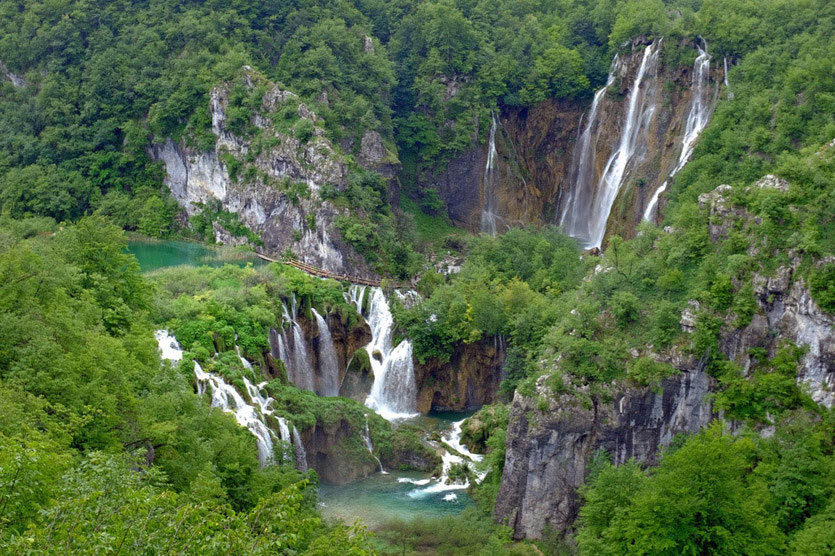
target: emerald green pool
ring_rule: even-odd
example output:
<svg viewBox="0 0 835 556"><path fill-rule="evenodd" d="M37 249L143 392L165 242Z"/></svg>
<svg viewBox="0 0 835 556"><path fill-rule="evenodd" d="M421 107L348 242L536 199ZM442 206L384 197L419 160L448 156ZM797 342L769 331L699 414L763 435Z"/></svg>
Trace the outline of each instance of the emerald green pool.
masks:
<svg viewBox="0 0 835 556"><path fill-rule="evenodd" d="M171 240L133 239L128 242L127 251L137 257L142 272L147 272L164 268L183 265L192 266L204 266L219 267L225 264L234 264L243 266L249 263L256 265L265 263L252 252L232 247L215 247L196 242Z"/></svg>
<svg viewBox="0 0 835 556"><path fill-rule="evenodd" d="M419 518L430 519L456 515L473 502L464 490L434 493L426 496L415 496L426 487L410 482L400 482L401 478L413 481L425 481L429 477L424 474L408 472L391 472L385 475L378 473L367 478L345 485L338 486L324 484L320 485L320 510L324 517L350 524L359 521L373 530L394 520L410 521Z"/></svg>

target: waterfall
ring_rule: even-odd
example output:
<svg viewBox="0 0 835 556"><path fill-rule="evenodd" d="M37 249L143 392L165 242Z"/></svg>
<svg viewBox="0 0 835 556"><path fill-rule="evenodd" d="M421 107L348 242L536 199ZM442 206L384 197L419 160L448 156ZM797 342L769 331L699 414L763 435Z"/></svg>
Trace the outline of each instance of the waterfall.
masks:
<svg viewBox="0 0 835 556"><path fill-rule="evenodd" d="M416 415L416 389L412 356L412 345L410 341L404 340L392 349L392 341L394 322L386 297L381 288L377 287L372 290L367 319L372 333L372 340L366 347L374 375L374 381L369 395L366 400L366 405L376 411L386 419L406 418Z"/></svg>
<svg viewBox="0 0 835 556"><path fill-rule="evenodd" d="M453 465L466 464L474 474L476 483L480 483L486 476L487 472L478 468L478 464L483 461L483 456L470 452L461 442L463 420L453 423L451 427L441 438L444 453L442 457L442 473L436 484L431 485L425 488L415 489L407 493L410 498L421 499L434 494L457 490L463 490L469 488L469 479L462 483L458 482L452 482L449 475ZM407 482L421 486L428 484L428 481L415 481L408 479L399 479L399 482ZM447 501L454 501L458 498L453 494L446 494L443 499Z"/></svg>
<svg viewBox="0 0 835 556"><path fill-rule="evenodd" d="M238 424L248 429L256 438L259 462L262 467L274 461L273 433L266 423L265 417L273 414L271 406L274 400L262 393L266 381L254 386L247 377L243 378L245 389L253 405L248 404L237 390L220 376L204 371L199 362L194 361L194 372L197 383L198 394L202 396L208 391L211 395L211 406L233 414ZM176 339L164 330L157 330L155 335L162 358L175 362L182 360L183 352ZM298 459L299 450L304 455L304 448L299 439L297 444L296 439L291 437L288 425L284 418L278 417L280 439L289 444L293 442ZM251 368L247 361L241 357L242 363ZM235 345L236 351L240 358L240 349Z"/></svg>
<svg viewBox="0 0 835 556"><path fill-rule="evenodd" d="M682 148L676 165L662 185L655 192L648 203L643 216L643 220L652 220L660 195L666 190L668 183L684 166L690 158L697 139L709 120L712 112L712 104L709 98L710 57L707 51L707 45L704 41L704 49L698 48L699 54L694 63L691 85L691 100L682 141Z"/></svg>
<svg viewBox="0 0 835 556"><path fill-rule="evenodd" d="M363 303L366 290L366 287L360 285L352 284L349 288L347 292L343 292L343 296L346 302L354 306L359 314L363 315Z"/></svg>
<svg viewBox="0 0 835 556"><path fill-rule="evenodd" d="M303 330L297 319L297 306L294 294L291 298L291 305L289 311L286 303L282 302L283 323L280 334L277 330L276 340L279 358L284 364L289 380L298 388L311 391L315 391L313 369L307 348ZM289 328L283 327L284 323L291 323Z"/></svg>
<svg viewBox="0 0 835 556"><path fill-rule="evenodd" d="M294 425L292 429L293 446L294 446L296 464L296 468L305 473L308 469L305 450L299 432Z"/></svg>
<svg viewBox="0 0 835 556"><path fill-rule="evenodd" d="M643 145L640 141L642 131L651 119L655 107L651 102L653 98L659 48L654 43L646 47L642 61L629 96L628 107L619 145L606 164L596 193L598 197L594 206L589 225L589 248L600 247L605 233L606 225L611 209L634 157L643 155ZM646 89L642 90L641 85L646 75L650 75Z"/></svg>
<svg viewBox="0 0 835 556"><path fill-rule="evenodd" d="M307 351L305 338L301 327L297 320L297 308L295 294L291 298L291 316L292 316L294 368L295 376L294 384L300 388L305 390L314 391L314 384L312 366Z"/></svg>
<svg viewBox="0 0 835 556"><path fill-rule="evenodd" d="M615 71L618 67L618 56L615 57L605 86L597 91L594 96L585 127L574 149L570 171L570 182L573 186L566 201L559 224L564 231L573 237L588 237L588 216L590 212L594 194L596 146L599 129L598 111L600 103L608 89L615 80Z"/></svg>
<svg viewBox="0 0 835 556"><path fill-rule="evenodd" d="M594 183L594 155L592 151L596 150L596 137L594 131L599 126L597 106L593 106L594 114L590 114L586 129L575 147L576 164L574 190L579 193L572 196L563 214L564 230L581 241L586 248L600 247L605 233L607 221L613 205L629 171L646 154L646 133L656 108L654 104L660 41L645 48L641 63L628 97L628 108L623 122L621 135L617 147L611 154L595 187L590 186ZM616 58L609 79L620 69L621 62ZM600 102L606 87L595 94L596 105Z"/></svg>
<svg viewBox="0 0 835 556"><path fill-rule="evenodd" d="M366 447L368 451L377 462L379 467L380 474L388 474L384 469L380 459L373 454L373 445L371 440L368 419L367 414L366 416L365 428L364 432L363 437Z"/></svg>
<svg viewBox="0 0 835 556"><path fill-rule="evenodd" d="M481 217L481 231L488 233L494 237L497 233L497 209L495 195L495 190L498 184L497 153L495 146L495 138L498 122L495 113L491 113L492 121L489 136L488 154L482 181L483 199L483 205Z"/></svg>
<svg viewBox="0 0 835 556"><path fill-rule="evenodd" d="M337 354L333 342L331 334L326 321L315 309L310 309L317 323L319 333L318 352L318 358L319 372L321 379L320 391L316 393L322 396L338 396L340 383L339 378L339 367Z"/></svg>
<svg viewBox="0 0 835 556"><path fill-rule="evenodd" d="M248 404L232 385L227 383L217 376L204 371L197 361L194 361L194 371L198 382L210 387L212 398L212 406L233 414L238 423L249 430L256 438L259 461L262 467L273 461L274 447L271 432L264 422L263 416L259 414L253 406Z"/></svg>

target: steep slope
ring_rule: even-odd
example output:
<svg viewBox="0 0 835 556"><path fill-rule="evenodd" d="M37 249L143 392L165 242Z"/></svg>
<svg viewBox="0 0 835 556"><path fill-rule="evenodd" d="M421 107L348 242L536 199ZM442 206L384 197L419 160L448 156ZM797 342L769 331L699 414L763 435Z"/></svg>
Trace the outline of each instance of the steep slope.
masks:
<svg viewBox="0 0 835 556"><path fill-rule="evenodd" d="M208 209L233 213L240 222L256 233L269 253L292 252L299 260L331 271L362 276L375 276L365 262L341 237L335 229L335 220L347 211L322 198L322 187L337 191L346 189L349 170L341 151L325 139L320 120L292 93L267 82L246 66L238 82L214 88L210 94L211 132L215 141L212 150L191 146L184 140L176 142L168 138L152 147L150 155L164 164L166 171L165 183L190 217ZM213 222L216 241L227 243L247 242L221 223Z"/></svg>
<svg viewBox="0 0 835 556"><path fill-rule="evenodd" d="M723 78L722 69L703 49L704 44L673 44L669 41L637 39L631 43L631 51L615 57L606 86L595 93L590 106L582 101L546 100L532 107L503 109L485 144L464 152L440 172L427 168L421 178L425 187L436 187L447 204L452 221L473 231L491 231L482 226L483 214L491 213L500 230L529 223L555 223L589 247L599 246L606 231L630 236L648 209L654 219L659 198L654 195L686 161L701 130L709 120ZM677 62L681 52L690 52L696 60L690 66Z"/></svg>

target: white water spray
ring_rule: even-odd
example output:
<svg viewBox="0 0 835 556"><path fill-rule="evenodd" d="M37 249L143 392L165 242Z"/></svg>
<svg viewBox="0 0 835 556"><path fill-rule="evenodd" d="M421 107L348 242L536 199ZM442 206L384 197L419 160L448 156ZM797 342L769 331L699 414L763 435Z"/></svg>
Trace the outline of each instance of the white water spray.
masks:
<svg viewBox="0 0 835 556"><path fill-rule="evenodd" d="M249 404L232 385L224 381L222 377L206 372L198 362L194 361L194 372L197 383L198 394L203 395L208 391L211 396L211 405L226 412L232 413L239 424L247 429L255 436L258 450L259 463L262 467L273 462L275 446L273 440L274 433L267 426L265 417L273 413L272 407L273 399L261 392L266 383L265 381L255 387L245 376L243 380L246 391L253 405ZM157 330L155 335L162 358L176 363L183 359L183 351L174 337L164 330ZM279 417L280 440L288 443L292 441L286 419ZM241 356L242 363L249 368L253 367ZM300 447L303 454L304 446L296 446L297 455ZM236 346L236 351L240 357L240 349Z"/></svg>
<svg viewBox="0 0 835 556"><path fill-rule="evenodd" d="M712 111L712 105L710 101L709 80L711 58L707 52L707 45L705 41L704 49L698 48L699 54L694 63L691 85L691 100L682 141L682 148L676 165L662 185L655 191L648 204L643 215L643 220L652 220L655 213L660 195L665 191L669 182L684 166L691 156L697 139L709 121Z"/></svg>
<svg viewBox="0 0 835 556"><path fill-rule="evenodd" d="M598 113L600 104L606 92L615 80L615 71L618 66L618 56L615 57L605 86L595 93L585 126L574 151L571 170L571 182L573 186L566 201L559 224L564 231L573 237L589 237L590 233L588 227L591 204L594 198L595 164L597 139L599 134L599 127Z"/></svg>
<svg viewBox="0 0 835 556"><path fill-rule="evenodd" d="M451 428L441 438L444 451L442 458L442 470L441 477L432 485L410 491L407 496L416 499L422 499L434 494L457 490L466 490L469 486L469 478L463 482L451 480L450 475L453 465L466 465L473 474L475 483L480 483L485 477L487 472L480 469L478 464L482 462L483 456L470 452L461 442L463 420L453 423ZM421 482L408 479L400 479L399 482L407 482L417 485L425 485L429 482ZM447 501L455 501L457 496L446 494L443 499ZM455 453L446 448L451 448Z"/></svg>
<svg viewBox="0 0 835 556"><path fill-rule="evenodd" d="M481 216L481 231L488 233L494 237L497 233L497 212L498 208L495 196L495 190L498 184L497 152L495 145L495 137L498 125L498 121L495 113L491 113L492 120L490 129L487 159L482 180L483 202L483 206Z"/></svg>
<svg viewBox="0 0 835 556"><path fill-rule="evenodd" d="M319 334L318 351L318 366L321 383L317 393L322 396L338 396L340 383L339 376L339 365L336 351L329 328L325 320L313 307L311 311L316 321Z"/></svg>
<svg viewBox="0 0 835 556"><path fill-rule="evenodd" d="M608 219L615 200L629 172L646 154L646 135L655 111L655 94L660 44L660 40L646 47L628 97L628 106L623 123L619 143L608 159L601 176L594 188L594 153L596 149L596 130L599 126L598 106L604 95L606 87L597 92L593 109L583 134L575 147L575 161L573 190L577 192L570 197L564 210L561 222L566 233L579 239L585 248L601 247ZM611 83L622 64L616 57L607 85Z"/></svg>

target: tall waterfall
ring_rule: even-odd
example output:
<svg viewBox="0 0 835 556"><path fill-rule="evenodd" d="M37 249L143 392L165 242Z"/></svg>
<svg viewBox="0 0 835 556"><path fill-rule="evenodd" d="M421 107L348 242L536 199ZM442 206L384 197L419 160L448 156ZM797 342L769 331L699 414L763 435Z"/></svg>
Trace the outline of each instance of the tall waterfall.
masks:
<svg viewBox="0 0 835 556"><path fill-rule="evenodd" d="M662 185L655 192L648 203L643 216L643 220L652 220L655 213L660 195L665 191L669 182L684 166L692 154L695 143L700 134L709 121L712 111L712 103L710 97L709 83L711 58L707 52L707 45L705 41L704 49L698 48L699 54L694 63L691 86L691 100L682 141L682 148L676 165Z"/></svg>
<svg viewBox="0 0 835 556"><path fill-rule="evenodd" d="M615 200L631 168L646 155L646 133L656 108L654 101L656 88L660 40L645 48L641 62L628 97L628 108L622 125L620 139L616 148L611 154L597 183L594 188L594 152L588 152L596 150L596 135L594 131L599 126L597 106L593 106L595 114L590 114L583 136L588 132L588 141L582 137L575 148L581 151L574 156L578 163L575 170L576 180L572 187L578 192L567 206L561 220L565 222L564 231L581 240L586 248L600 247L605 233L606 224ZM621 67L620 61L616 59L609 80ZM598 104L605 91L605 87L594 96Z"/></svg>
<svg viewBox="0 0 835 556"><path fill-rule="evenodd" d="M570 177L573 187L565 204L559 224L564 231L575 238L583 234L588 238L588 217L594 197L595 165L596 146L599 128L598 114L600 103L608 88L615 81L615 70L618 66L618 58L616 55L605 86L595 93L585 126L573 153Z"/></svg>
<svg viewBox="0 0 835 556"><path fill-rule="evenodd" d="M329 328L325 319L314 309L310 309L316 321L319 334L318 351L318 365L321 382L318 394L324 396L338 396L340 383L339 378L339 365L336 351Z"/></svg>
<svg viewBox="0 0 835 556"><path fill-rule="evenodd" d="M497 234L497 202L495 196L495 190L498 184L497 152L495 145L495 137L498 125L498 121L495 113L491 113L492 121L489 135L488 154L482 181L483 195L483 206L481 216L481 231L494 236Z"/></svg>
<svg viewBox="0 0 835 556"><path fill-rule="evenodd" d="M256 387L244 376L243 380L247 393L253 405L250 405L232 385L224 381L222 377L206 372L198 362L194 360L194 372L197 382L198 394L202 395L209 391L212 406L233 414L238 424L248 429L256 438L259 462L262 467L274 461L275 446L273 441L274 433L267 425L265 417L272 414L271 405L273 401L271 397L263 395L262 390L266 382L260 384ZM176 339L164 330L157 330L155 335L162 358L174 362L182 360L183 352ZM279 416L280 439L288 444L292 441L286 420ZM248 363L245 359L241 358L242 362Z"/></svg>
<svg viewBox="0 0 835 556"><path fill-rule="evenodd" d="M363 349L367 351L374 376L374 382L365 403L388 420L416 416L416 388L412 355L412 343L405 339L395 347L391 346L393 342L394 320L384 293L380 287L372 288L367 311L362 311L366 287L352 286L345 295L345 300L352 304L364 315L372 333L372 341Z"/></svg>

